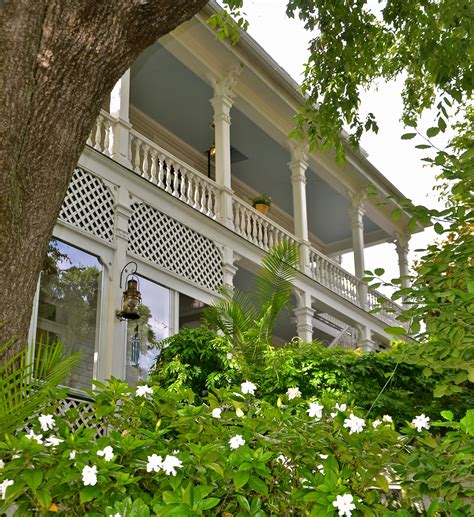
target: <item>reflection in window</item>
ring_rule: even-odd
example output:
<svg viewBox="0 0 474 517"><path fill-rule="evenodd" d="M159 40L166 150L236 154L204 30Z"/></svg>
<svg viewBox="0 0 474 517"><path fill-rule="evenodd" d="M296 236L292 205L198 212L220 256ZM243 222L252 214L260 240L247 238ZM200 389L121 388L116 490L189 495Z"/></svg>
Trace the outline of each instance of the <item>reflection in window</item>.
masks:
<svg viewBox="0 0 474 517"><path fill-rule="evenodd" d="M128 321L128 336L126 378L131 385L136 384L147 379L149 371L159 351L156 343L169 336L170 320L170 290L142 277L139 277L139 287L142 297L142 303L139 308L140 317L137 321Z"/></svg>
<svg viewBox="0 0 474 517"><path fill-rule="evenodd" d="M180 293L179 296L179 328L185 327L189 328L193 328L197 327L201 324L201 320L202 314L207 305L203 302Z"/></svg>
<svg viewBox="0 0 474 517"><path fill-rule="evenodd" d="M82 361L76 366L66 384L71 387L77 388L90 387L93 375L94 359L94 354L96 346L98 323L98 310L101 282L102 267L96 257L60 241L54 240L50 242L41 277L36 339L37 343L49 341L59 340L64 344L66 353L82 352Z"/></svg>

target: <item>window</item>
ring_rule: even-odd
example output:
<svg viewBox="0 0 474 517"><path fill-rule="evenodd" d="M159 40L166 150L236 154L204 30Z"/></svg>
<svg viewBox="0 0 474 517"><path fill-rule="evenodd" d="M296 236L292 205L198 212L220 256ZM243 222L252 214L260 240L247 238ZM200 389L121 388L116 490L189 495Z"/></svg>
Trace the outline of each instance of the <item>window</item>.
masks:
<svg viewBox="0 0 474 517"><path fill-rule="evenodd" d="M70 245L54 239L50 242L41 277L36 335L36 343L59 340L64 344L66 353L82 352L81 362L76 366L66 384L74 388L90 387L93 376L94 362L98 330L98 312L102 280L102 267L96 257Z"/></svg>
<svg viewBox="0 0 474 517"><path fill-rule="evenodd" d="M190 297L179 292L179 328L185 327L190 328L198 327L202 321L202 314L204 310L207 306L205 303L198 300Z"/></svg>
<svg viewBox="0 0 474 517"><path fill-rule="evenodd" d="M156 357L159 353L158 342L170 335L170 321L171 291L166 288L143 277L139 277L139 289L141 293L143 302L139 309L141 317L137 320L128 322L127 343L127 353L126 380L133 385L146 380L150 369L154 363Z"/></svg>

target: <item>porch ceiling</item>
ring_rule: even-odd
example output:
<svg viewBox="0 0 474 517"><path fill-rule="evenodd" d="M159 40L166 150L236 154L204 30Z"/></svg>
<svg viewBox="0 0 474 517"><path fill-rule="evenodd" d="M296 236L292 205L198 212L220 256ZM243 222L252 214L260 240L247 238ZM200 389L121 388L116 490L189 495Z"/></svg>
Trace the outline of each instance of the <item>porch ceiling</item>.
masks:
<svg viewBox="0 0 474 517"><path fill-rule="evenodd" d="M213 95L213 89L173 56L161 44L157 43L141 54L132 67L131 76L131 103L143 112L203 154L214 143L213 131L209 126L214 115L209 100ZM233 148L248 158L232 164L232 174L258 192L264 192L271 196L275 204L289 214L293 214L290 174L287 164L290 160L289 151L278 143L238 109L232 108L231 143ZM348 212L348 201L317 175L317 171L308 170L307 175L308 230L327 246L350 239L351 227ZM365 218L365 233L381 232L379 226Z"/></svg>

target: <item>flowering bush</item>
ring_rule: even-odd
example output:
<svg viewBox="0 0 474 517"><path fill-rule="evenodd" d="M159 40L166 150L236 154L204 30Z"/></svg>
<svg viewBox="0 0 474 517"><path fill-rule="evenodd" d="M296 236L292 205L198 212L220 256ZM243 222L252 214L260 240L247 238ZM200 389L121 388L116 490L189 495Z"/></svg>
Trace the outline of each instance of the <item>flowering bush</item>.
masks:
<svg viewBox="0 0 474 517"><path fill-rule="evenodd" d="M326 400L303 400L295 387L272 404L258 398L259 386L249 382L211 393L197 406L192 392L185 390L174 393L157 386L143 386L133 389L123 382L113 379L94 394L97 422L109 429L107 436L97 437L95 429L70 430L77 414L56 417L53 410L34 419L31 431L7 436L0 444L0 514L14 507L17 515L56 512L72 515L140 516L195 515L211 514L244 516L285 515L345 516L380 515L413 515L412 505L426 493L436 498L438 494L428 482L423 487L413 474L421 464L426 471L431 467L427 459L438 446L438 440L425 429L433 422L420 414L399 434L388 415L375 421L364 418L355 409ZM463 480L453 480L443 499L431 503L441 510L455 511L452 515L471 515L461 502ZM409 497L391 498L389 488L391 480L404 479ZM468 447L472 425L466 420L464 428L454 429L452 433L463 433L463 448ZM464 462L468 474L470 458L457 450L457 462Z"/></svg>

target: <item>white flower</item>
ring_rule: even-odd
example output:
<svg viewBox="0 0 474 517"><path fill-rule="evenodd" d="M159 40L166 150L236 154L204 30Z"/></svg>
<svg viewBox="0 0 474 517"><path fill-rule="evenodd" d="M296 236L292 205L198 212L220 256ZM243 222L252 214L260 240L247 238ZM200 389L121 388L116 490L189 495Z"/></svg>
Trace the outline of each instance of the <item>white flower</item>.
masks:
<svg viewBox="0 0 474 517"><path fill-rule="evenodd" d="M152 472L150 471L158 472L161 470L162 466L162 457L155 454L153 454L147 458L148 462L146 468L147 472Z"/></svg>
<svg viewBox="0 0 474 517"><path fill-rule="evenodd" d="M292 388L288 388L287 393L288 399L291 400L295 398L300 398L302 394L298 387L290 387Z"/></svg>
<svg viewBox="0 0 474 517"><path fill-rule="evenodd" d="M0 459L0 469L3 469L5 465L4 461Z"/></svg>
<svg viewBox="0 0 474 517"><path fill-rule="evenodd" d="M229 352L226 354L227 361L228 359L229 361L233 358L233 354Z"/></svg>
<svg viewBox="0 0 474 517"><path fill-rule="evenodd" d="M319 454L319 457L324 460L326 460L329 456L325 454Z"/></svg>
<svg viewBox="0 0 474 517"><path fill-rule="evenodd" d="M41 427L42 431L45 431L52 430L54 426L55 422L55 421L52 415L47 415L41 414L38 419Z"/></svg>
<svg viewBox="0 0 474 517"><path fill-rule="evenodd" d="M24 436L27 436L25 437L31 440L32 439L36 440L38 444L43 444L43 440L42 439L43 435L39 434L40 435L36 435L33 430L30 430L28 434Z"/></svg>
<svg viewBox="0 0 474 517"><path fill-rule="evenodd" d="M241 390L243 394L249 394L254 395L256 390L256 386L251 382L249 381L247 381L241 384Z"/></svg>
<svg viewBox="0 0 474 517"><path fill-rule="evenodd" d="M420 415L416 416L412 421L413 426L417 429L418 432L421 432L423 428L427 429L427 431L430 427L429 423L431 419L423 414Z"/></svg>
<svg viewBox="0 0 474 517"><path fill-rule="evenodd" d="M378 419L377 419L372 422L372 425L375 430L380 424L381 426L382 422L382 421Z"/></svg>
<svg viewBox="0 0 474 517"><path fill-rule="evenodd" d="M105 461L109 462L110 461L113 459L114 455L113 449L111 446L107 446L102 450L98 450L97 453L98 456L103 456Z"/></svg>
<svg viewBox="0 0 474 517"><path fill-rule="evenodd" d="M356 416L352 413L351 413L349 417L344 420L344 422L343 426L349 429L349 434L358 433L362 432L366 424L365 425L365 420Z"/></svg>
<svg viewBox="0 0 474 517"><path fill-rule="evenodd" d="M307 410L308 416L312 418L316 418L318 420L322 418L322 411L325 407L317 402L315 403L309 403L309 407Z"/></svg>
<svg viewBox="0 0 474 517"><path fill-rule="evenodd" d="M83 483L85 486L90 485L92 486L96 485L97 481L97 467L94 465L91 467L87 465L83 467L82 473L82 477Z"/></svg>
<svg viewBox="0 0 474 517"><path fill-rule="evenodd" d="M45 446L50 446L54 447L58 445L64 441L64 440L61 439L53 436L51 436L47 438L44 443Z"/></svg>
<svg viewBox="0 0 474 517"><path fill-rule="evenodd" d="M324 474L324 466L321 464L317 465L317 467L318 471L322 474Z"/></svg>
<svg viewBox="0 0 474 517"><path fill-rule="evenodd" d="M239 417L243 417L244 415L244 413L242 409L238 408L236 408L236 416Z"/></svg>
<svg viewBox="0 0 474 517"><path fill-rule="evenodd" d="M181 461L175 456L167 455L165 459L162 463L162 469L165 471L166 475L171 475L176 476L177 472L176 472L175 468L181 468L183 465Z"/></svg>
<svg viewBox="0 0 474 517"><path fill-rule="evenodd" d="M147 385L140 385L142 386L138 386L136 390L136 396L139 397L144 397L148 395L149 394L153 394L153 389Z"/></svg>
<svg viewBox="0 0 474 517"><path fill-rule="evenodd" d="M236 449L245 444L245 441L241 435L237 434L238 435L233 436L229 441L230 448L235 449Z"/></svg>
<svg viewBox="0 0 474 517"><path fill-rule="evenodd" d="M112 517L122 517L120 513L118 512L113 515L110 516Z"/></svg>
<svg viewBox="0 0 474 517"><path fill-rule="evenodd" d="M338 412L342 412L346 411L347 407L346 404L342 404L340 405L337 403L336 402L335 408L337 411L333 413L330 414L331 418L335 418L337 416Z"/></svg>
<svg viewBox="0 0 474 517"><path fill-rule="evenodd" d="M353 496L350 494L346 494L342 495L338 495L336 500L331 504L338 509L338 516L345 516L349 517L352 515L352 511L357 507L353 503Z"/></svg>
<svg viewBox="0 0 474 517"><path fill-rule="evenodd" d="M221 418L222 409L220 408L214 408L212 411L212 417L219 419Z"/></svg>
<svg viewBox="0 0 474 517"><path fill-rule="evenodd" d="M13 485L14 483L14 481L10 479L5 479L0 485L0 495L2 499L5 499L6 495L6 491L8 487Z"/></svg>
<svg viewBox="0 0 474 517"><path fill-rule="evenodd" d="M393 423L393 420L391 416L389 415L385 415L382 417L382 421L386 423Z"/></svg>
<svg viewBox="0 0 474 517"><path fill-rule="evenodd" d="M70 460L74 460L76 456L76 451L74 450L70 452L69 458Z"/></svg>

